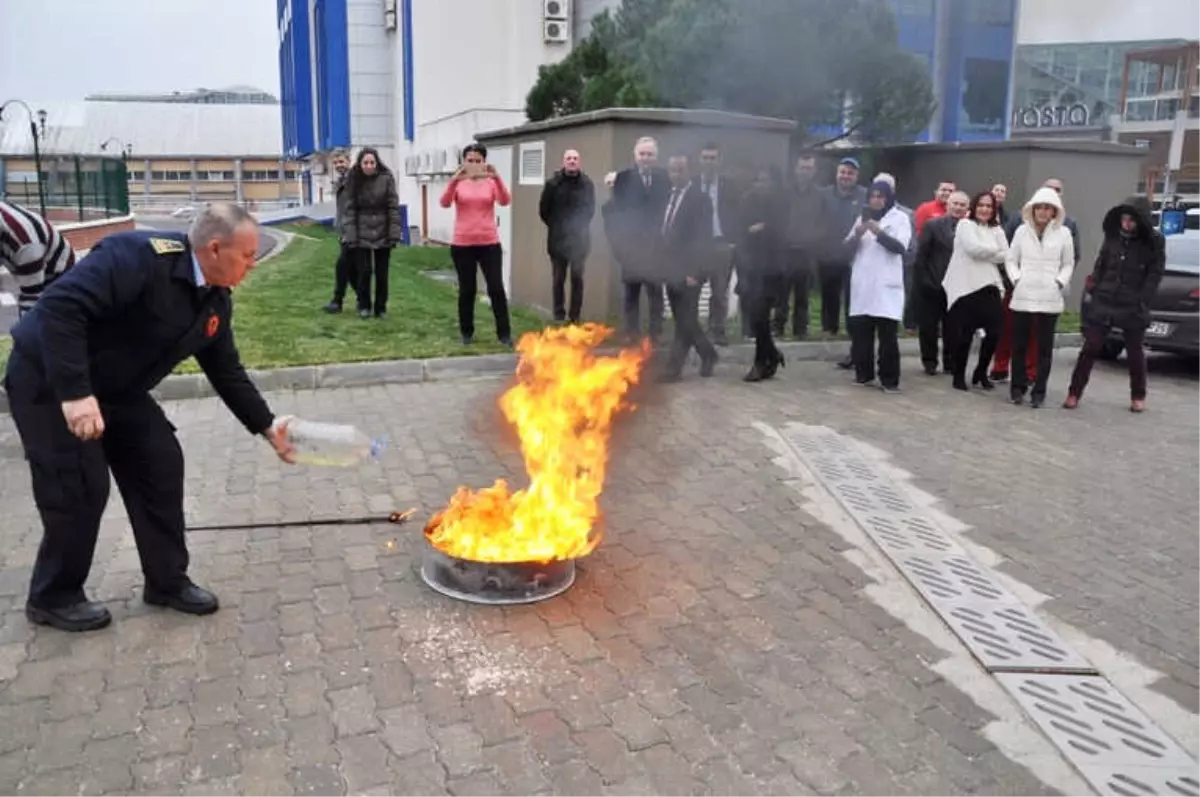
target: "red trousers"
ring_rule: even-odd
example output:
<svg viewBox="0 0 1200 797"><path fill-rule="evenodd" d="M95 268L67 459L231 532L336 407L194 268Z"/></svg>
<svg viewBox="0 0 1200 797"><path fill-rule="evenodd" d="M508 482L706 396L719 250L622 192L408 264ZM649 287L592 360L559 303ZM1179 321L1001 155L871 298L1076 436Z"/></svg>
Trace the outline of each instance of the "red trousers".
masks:
<svg viewBox="0 0 1200 797"><path fill-rule="evenodd" d="M1010 369L1013 324L1012 313L1009 307L1012 296L1010 292L1006 292L1003 301L1003 329L995 354L992 367L992 374L1008 374ZM1026 359L1026 371L1030 384L1036 379L1037 367L1037 342L1035 334L1031 334Z"/></svg>

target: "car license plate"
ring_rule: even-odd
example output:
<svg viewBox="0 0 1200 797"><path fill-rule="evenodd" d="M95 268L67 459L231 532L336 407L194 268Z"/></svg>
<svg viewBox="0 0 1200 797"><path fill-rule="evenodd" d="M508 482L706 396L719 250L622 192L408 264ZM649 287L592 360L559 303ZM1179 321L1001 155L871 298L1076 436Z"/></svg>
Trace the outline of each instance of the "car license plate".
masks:
<svg viewBox="0 0 1200 797"><path fill-rule="evenodd" d="M1170 334L1172 327L1171 323L1161 322L1153 322L1148 327L1146 331L1146 336L1157 337L1165 337Z"/></svg>

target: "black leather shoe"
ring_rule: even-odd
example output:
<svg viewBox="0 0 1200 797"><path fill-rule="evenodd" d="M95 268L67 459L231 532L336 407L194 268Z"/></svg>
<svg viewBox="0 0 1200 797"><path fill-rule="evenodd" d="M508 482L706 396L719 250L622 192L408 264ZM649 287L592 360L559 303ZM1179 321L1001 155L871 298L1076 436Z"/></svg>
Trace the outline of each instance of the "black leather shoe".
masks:
<svg viewBox="0 0 1200 797"><path fill-rule="evenodd" d="M714 355L701 361L699 369L699 375L705 378L713 376L715 366L718 360L718 356Z"/></svg>
<svg viewBox="0 0 1200 797"><path fill-rule="evenodd" d="M205 615L215 613L219 608L219 602L216 595L209 591L193 584L189 584L174 592L164 592L148 586L144 589L143 598L144 602L150 605L167 607L184 613L196 615Z"/></svg>
<svg viewBox="0 0 1200 797"><path fill-rule="evenodd" d="M83 601L68 606L53 608L40 607L27 603L25 610L27 619L34 624L50 626L67 632L81 632L100 629L108 626L112 620L110 612L99 602Z"/></svg>

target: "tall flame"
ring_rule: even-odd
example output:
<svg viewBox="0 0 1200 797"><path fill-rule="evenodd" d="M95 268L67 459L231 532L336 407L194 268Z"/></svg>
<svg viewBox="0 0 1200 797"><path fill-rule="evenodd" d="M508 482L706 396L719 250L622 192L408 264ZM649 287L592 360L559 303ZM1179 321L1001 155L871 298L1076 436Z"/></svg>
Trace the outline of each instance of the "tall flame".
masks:
<svg viewBox="0 0 1200 797"><path fill-rule="evenodd" d="M603 490L613 421L618 411L628 408L623 396L638 381L651 349L647 341L638 349L623 349L615 356L597 356L594 350L613 330L597 324L550 328L523 336L518 344L517 383L500 397L499 404L506 418L516 429L530 482L528 488L510 493L506 480L498 479L493 486L476 491L460 486L445 509L430 520L425 529L428 540L438 550L455 558L483 562L543 562L587 556L599 543L601 535L595 525L599 512L597 500Z"/></svg>

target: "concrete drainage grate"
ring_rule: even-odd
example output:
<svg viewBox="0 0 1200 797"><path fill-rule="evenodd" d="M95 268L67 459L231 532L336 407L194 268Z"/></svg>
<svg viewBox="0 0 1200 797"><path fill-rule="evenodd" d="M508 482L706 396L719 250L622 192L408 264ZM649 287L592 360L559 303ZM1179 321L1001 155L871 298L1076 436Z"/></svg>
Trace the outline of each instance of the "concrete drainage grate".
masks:
<svg viewBox="0 0 1200 797"><path fill-rule="evenodd" d="M980 567L964 555L950 555L941 560L916 554L892 559L905 573L914 584L931 602L960 599L1008 602L1014 601L1010 593L998 584Z"/></svg>
<svg viewBox="0 0 1200 797"><path fill-rule="evenodd" d="M1097 789L1106 794L1198 794L1197 763L1102 677L1001 673L996 677L1042 730Z"/></svg>
<svg viewBox="0 0 1200 797"><path fill-rule="evenodd" d="M1099 793L1105 795L1181 795L1185 797L1200 797L1200 783L1194 766L1189 772L1186 768L1116 767L1100 765L1081 767L1081 772Z"/></svg>
<svg viewBox="0 0 1200 797"><path fill-rule="evenodd" d="M994 603L967 598L932 602L932 606L987 670L994 672L1030 670L1042 672L1095 673L1095 668L1083 657L1068 646L1031 611L1019 603Z"/></svg>
<svg viewBox="0 0 1200 797"><path fill-rule="evenodd" d="M865 460L852 440L829 430L791 426L783 431L783 438L986 669L993 674L1060 751L1101 794L1200 797L1200 774L1193 760L1044 623L891 485L889 479Z"/></svg>
<svg viewBox="0 0 1200 797"><path fill-rule="evenodd" d="M894 515L866 514L855 518L863 528L896 564L900 565L903 556L914 553L922 553L932 557L951 555L966 558L966 551L925 518L918 515Z"/></svg>

